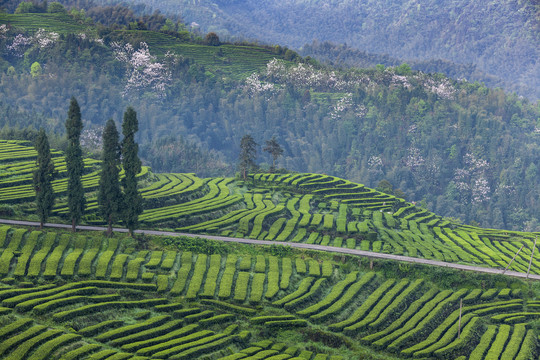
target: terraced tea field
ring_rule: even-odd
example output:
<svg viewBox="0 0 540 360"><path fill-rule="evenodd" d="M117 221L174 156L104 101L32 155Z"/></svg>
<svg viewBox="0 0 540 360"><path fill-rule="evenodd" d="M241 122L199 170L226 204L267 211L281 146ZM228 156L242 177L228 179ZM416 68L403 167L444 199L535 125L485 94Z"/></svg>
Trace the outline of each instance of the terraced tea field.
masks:
<svg viewBox="0 0 540 360"><path fill-rule="evenodd" d="M279 257L268 253L250 254L245 252L213 253L209 254L165 249L135 251L127 239L94 237L5 227L0 227L0 357L8 359L265 359L347 359L369 353L377 358L508 359L532 359L537 352L537 336L534 324L540 318L539 303L528 295L527 284L513 279L502 288L480 288L489 278L477 282L478 288L448 288L421 277L409 277L407 269L390 276L369 269L367 263L361 266L303 255ZM296 340L288 339L294 332ZM448 272L447 276L462 276Z"/></svg>
<svg viewBox="0 0 540 360"><path fill-rule="evenodd" d="M332 176L316 174L252 174L247 181L239 181L232 178L214 178L202 179L193 174L154 174L145 166L139 175L141 184L140 192L145 200L145 209L140 219L143 228L165 228L185 232L228 236L282 242L295 242L356 249L503 269L510 265L509 270L527 273L532 256L530 273L540 274L540 255L537 250L532 254L535 239L538 234L485 229L456 224L394 196L375 191L362 185ZM31 167L36 152L25 143L0 140L0 204L22 204L20 209L30 216L34 211L32 201L35 195L31 183ZM96 190L99 177L99 161L86 159L87 173L82 180L87 192L87 223L98 224L103 223L97 214ZM55 152L55 161L59 174L53 187L59 196L66 191L65 165L60 153ZM60 197L56 203L54 213L61 218L68 213L66 200Z"/></svg>

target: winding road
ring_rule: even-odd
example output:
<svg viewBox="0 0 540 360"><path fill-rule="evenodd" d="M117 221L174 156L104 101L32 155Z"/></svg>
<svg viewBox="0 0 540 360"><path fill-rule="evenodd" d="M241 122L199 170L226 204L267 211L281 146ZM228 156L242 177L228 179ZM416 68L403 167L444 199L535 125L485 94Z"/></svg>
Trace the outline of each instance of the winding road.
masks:
<svg viewBox="0 0 540 360"><path fill-rule="evenodd" d="M393 260L412 263L451 268L460 270L491 274L503 274L503 270L493 268L459 264L427 259L365 251L361 250L301 243L281 242L228 237L174 232L153 230L136 230L135 233L162 236L178 236L195 237L219 241L261 245L275 245L277 244L296 248L321 251L354 255L376 259L382 259ZM39 223L29 221L0 219L0 224L39 227ZM87 231L105 231L106 227L79 225L76 229ZM513 271L506 271L503 275L521 278L527 278L527 274ZM51 223L45 223L44 227L71 229L71 225ZM536 280L540 280L540 275L533 274L529 274L528 279ZM126 228L114 228L114 232L127 232Z"/></svg>

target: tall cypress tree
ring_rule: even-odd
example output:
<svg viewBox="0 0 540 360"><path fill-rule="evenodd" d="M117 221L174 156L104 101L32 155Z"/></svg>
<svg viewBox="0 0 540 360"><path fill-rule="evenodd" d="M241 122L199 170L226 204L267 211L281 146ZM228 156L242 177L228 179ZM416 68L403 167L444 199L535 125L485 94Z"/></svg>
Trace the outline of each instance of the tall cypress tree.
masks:
<svg viewBox="0 0 540 360"><path fill-rule="evenodd" d="M111 118L107 122L103 132L103 140L102 167L99 184L98 201L99 209L102 216L108 223L108 228L107 232L110 237L112 230L112 223L116 221L120 215L123 202L122 197L119 180L119 168L121 164L120 158L121 152L119 142L119 135L114 122Z"/></svg>
<svg viewBox="0 0 540 360"><path fill-rule="evenodd" d="M72 224L72 231L76 232L76 226L84 214L85 206L86 202L81 178L84 170L84 164L82 156L82 151L80 145L80 137L83 126L81 118L80 108L75 98L72 97L70 103L66 124L66 128L68 144L65 157L67 170L68 182L68 206Z"/></svg>
<svg viewBox="0 0 540 360"><path fill-rule="evenodd" d="M125 174L123 181L125 207L123 213L124 224L128 229L130 235L133 235L133 231L138 227L138 217L142 212L142 198L138 192L137 187L137 179L136 175L141 171L141 162L138 156L138 145L135 141L135 134L138 130L138 122L136 113L132 107L128 107L124 115L122 126L122 132L124 137L122 143L122 163Z"/></svg>
<svg viewBox="0 0 540 360"><path fill-rule="evenodd" d="M52 181L54 177L54 164L52 160L48 138L43 129L41 129L36 139L35 148L38 154L36 162L37 168L33 174L33 181L36 194L36 199L37 213L40 219L40 229L42 229L44 223L48 218L54 205L55 197L52 185Z"/></svg>

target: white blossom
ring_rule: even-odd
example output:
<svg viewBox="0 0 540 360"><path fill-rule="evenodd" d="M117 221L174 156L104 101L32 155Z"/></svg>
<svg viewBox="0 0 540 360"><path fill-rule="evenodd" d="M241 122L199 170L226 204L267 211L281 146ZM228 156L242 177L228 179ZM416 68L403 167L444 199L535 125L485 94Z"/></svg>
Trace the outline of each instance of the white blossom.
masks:
<svg viewBox="0 0 540 360"><path fill-rule="evenodd" d="M405 165L413 171L425 164L425 160L422 156L419 149L415 146L411 146L408 150L408 155L406 159L405 160Z"/></svg>
<svg viewBox="0 0 540 360"><path fill-rule="evenodd" d="M8 31L8 28L6 24L1 24L0 27L0 39L1 39L5 38Z"/></svg>
<svg viewBox="0 0 540 360"><path fill-rule="evenodd" d="M377 169L382 167L383 163L381 157L377 156L370 156L370 157L368 160L368 165L370 169Z"/></svg>
<svg viewBox="0 0 540 360"><path fill-rule="evenodd" d="M257 94L266 93L272 94L275 90L275 85L264 81L260 80L259 75L254 73L247 78L246 79L244 88L250 96Z"/></svg>
<svg viewBox="0 0 540 360"><path fill-rule="evenodd" d="M17 34L13 40L12 44L10 45L6 45L6 49L14 56L18 57L22 57L24 54L26 48L32 44L32 38L28 37L26 37L22 34Z"/></svg>
<svg viewBox="0 0 540 360"><path fill-rule="evenodd" d="M36 44L41 48L44 48L53 45L59 38L59 34L55 32L48 32L44 29L38 29L38 30L34 35L33 39Z"/></svg>
<svg viewBox="0 0 540 360"><path fill-rule="evenodd" d="M490 199L489 195L491 190L487 180L485 177L481 177L474 180L474 186L472 189L472 202L475 203L479 203L484 202Z"/></svg>
<svg viewBox="0 0 540 360"><path fill-rule="evenodd" d="M146 91L150 90L160 99L166 97L166 90L172 80L170 69L163 63L157 61L155 56L151 55L148 46L145 42L141 42L138 50L136 50L129 44L122 45L118 43L114 42L110 44L115 54L115 58L128 66L128 79L124 89L123 96L127 97L137 92Z"/></svg>

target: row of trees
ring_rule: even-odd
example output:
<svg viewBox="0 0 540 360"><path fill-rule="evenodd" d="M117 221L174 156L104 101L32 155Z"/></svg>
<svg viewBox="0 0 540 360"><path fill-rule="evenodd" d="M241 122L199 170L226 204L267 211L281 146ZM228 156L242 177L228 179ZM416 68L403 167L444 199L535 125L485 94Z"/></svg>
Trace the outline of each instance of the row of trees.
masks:
<svg viewBox="0 0 540 360"><path fill-rule="evenodd" d="M138 130L138 122L136 113L132 107L128 107L124 115L122 126L123 140L119 142L119 134L112 119L108 120L103 132L102 169L99 182L98 201L100 214L108 224L107 234L112 234L112 224L121 219L131 235L138 225L138 217L142 212L142 198L137 190L137 175L141 170L141 162L138 156L138 144L134 141L135 134ZM86 202L82 179L84 168L80 139L83 126L81 118L80 108L74 96L71 100L67 119L65 124L68 144L65 154L68 182L67 194L69 213L73 232L85 212ZM41 228L50 215L54 205L55 197L52 182L55 177L55 170L50 151L49 142L45 131L41 128L35 143L37 154L37 167L33 175L37 209ZM120 168L124 169L124 177L120 183Z"/></svg>

